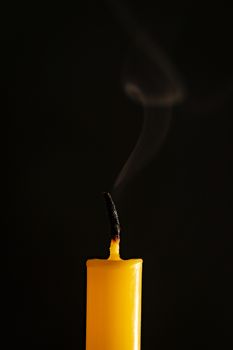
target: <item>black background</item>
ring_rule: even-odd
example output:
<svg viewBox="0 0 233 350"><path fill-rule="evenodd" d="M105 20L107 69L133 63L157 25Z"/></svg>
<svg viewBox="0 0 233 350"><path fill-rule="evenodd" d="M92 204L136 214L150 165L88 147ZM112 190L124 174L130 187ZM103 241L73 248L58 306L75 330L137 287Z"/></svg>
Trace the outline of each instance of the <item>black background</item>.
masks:
<svg viewBox="0 0 233 350"><path fill-rule="evenodd" d="M8 221L9 231L7 283L3 284L5 312L3 317L6 328L4 350L17 346L25 349L85 349L85 260L91 257L108 257L109 229L101 192L112 188L115 179L137 140L142 121L142 110L125 96L121 84L121 73L132 37L112 6L104 2L87 2L83 5L70 6L63 4L49 7L41 4L25 5L21 3L2 9L2 89L4 116L8 123L9 177L9 204ZM232 18L230 8L223 4L202 6L195 2L161 3L144 1L139 4L128 3L130 12L167 54L183 78L187 93L184 103L174 107L172 123L163 147L155 159L129 183L117 204L124 229L121 248L123 258L142 257L144 261L143 284L142 349L231 349L233 344L232 325L232 143Z"/></svg>

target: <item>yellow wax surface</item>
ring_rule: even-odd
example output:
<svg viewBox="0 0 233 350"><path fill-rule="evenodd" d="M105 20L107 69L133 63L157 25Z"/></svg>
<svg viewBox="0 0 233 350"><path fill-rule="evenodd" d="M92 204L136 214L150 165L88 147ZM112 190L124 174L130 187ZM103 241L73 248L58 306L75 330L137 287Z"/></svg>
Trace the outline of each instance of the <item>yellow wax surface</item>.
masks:
<svg viewBox="0 0 233 350"><path fill-rule="evenodd" d="M141 297L142 275L142 259L138 259L122 260L119 255L119 241L111 241L110 256L108 260L96 259L87 260L87 304L86 327L86 350L140 350L141 318Z"/></svg>

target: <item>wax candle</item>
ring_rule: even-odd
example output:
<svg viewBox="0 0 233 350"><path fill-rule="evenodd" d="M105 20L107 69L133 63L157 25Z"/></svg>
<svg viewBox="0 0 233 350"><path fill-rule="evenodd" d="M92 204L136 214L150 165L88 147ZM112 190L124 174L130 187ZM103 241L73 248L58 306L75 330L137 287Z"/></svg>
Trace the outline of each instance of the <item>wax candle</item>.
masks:
<svg viewBox="0 0 233 350"><path fill-rule="evenodd" d="M86 326L86 350L140 350L141 318L141 303L142 269L142 259L134 259L124 260L120 258L119 250L120 236L120 226L116 210L113 202L109 194L105 194L111 220L113 236L111 240L110 249L110 254L108 259L92 259L87 261L87 303Z"/></svg>

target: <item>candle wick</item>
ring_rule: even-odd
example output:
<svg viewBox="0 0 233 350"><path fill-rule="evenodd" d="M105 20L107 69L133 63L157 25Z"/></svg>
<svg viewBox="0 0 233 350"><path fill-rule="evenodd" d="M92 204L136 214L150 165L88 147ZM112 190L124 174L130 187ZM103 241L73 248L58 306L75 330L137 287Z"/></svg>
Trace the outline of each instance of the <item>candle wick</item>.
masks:
<svg viewBox="0 0 233 350"><path fill-rule="evenodd" d="M103 193L106 203L107 210L108 212L111 229L111 239L115 241L120 240L120 235L121 229L118 214L116 208L116 207L111 196L109 192L105 192Z"/></svg>

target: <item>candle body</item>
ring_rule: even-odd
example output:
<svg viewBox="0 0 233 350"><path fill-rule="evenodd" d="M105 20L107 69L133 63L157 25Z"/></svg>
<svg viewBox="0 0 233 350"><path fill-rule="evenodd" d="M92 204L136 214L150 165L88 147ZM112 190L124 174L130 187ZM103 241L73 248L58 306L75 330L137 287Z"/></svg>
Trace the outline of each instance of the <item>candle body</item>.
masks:
<svg viewBox="0 0 233 350"><path fill-rule="evenodd" d="M93 259L87 261L87 292L86 337L86 350L140 350L141 320L141 298L142 276L142 259L137 259L123 260L113 256L107 260Z"/></svg>

